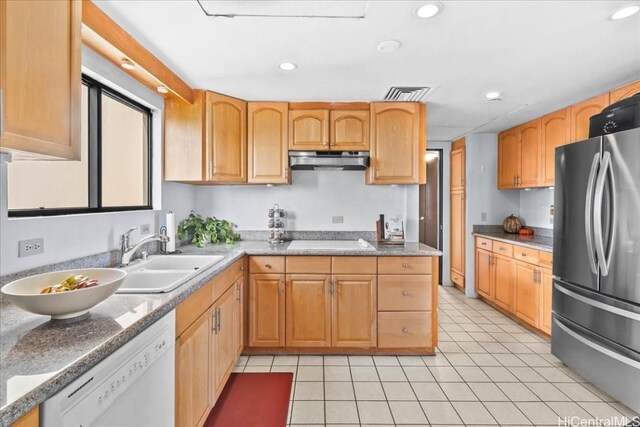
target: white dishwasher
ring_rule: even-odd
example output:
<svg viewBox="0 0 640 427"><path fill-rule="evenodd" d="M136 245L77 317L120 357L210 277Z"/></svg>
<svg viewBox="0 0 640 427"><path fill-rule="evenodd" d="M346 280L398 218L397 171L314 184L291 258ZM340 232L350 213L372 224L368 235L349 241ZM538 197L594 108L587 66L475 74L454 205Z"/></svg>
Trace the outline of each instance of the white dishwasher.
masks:
<svg viewBox="0 0 640 427"><path fill-rule="evenodd" d="M171 311L101 362L46 401L41 406L41 423L43 427L132 426L138 427L149 426L157 427L174 425L175 367L175 311Z"/></svg>

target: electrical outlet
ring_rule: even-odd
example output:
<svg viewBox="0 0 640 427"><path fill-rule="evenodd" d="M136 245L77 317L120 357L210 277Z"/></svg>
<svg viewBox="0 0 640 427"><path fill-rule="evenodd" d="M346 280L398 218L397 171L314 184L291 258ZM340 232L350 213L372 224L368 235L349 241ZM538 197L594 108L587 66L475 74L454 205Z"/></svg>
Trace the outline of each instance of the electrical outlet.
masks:
<svg viewBox="0 0 640 427"><path fill-rule="evenodd" d="M332 223L335 224L340 224L344 222L344 220L343 216L332 216Z"/></svg>
<svg viewBox="0 0 640 427"><path fill-rule="evenodd" d="M487 213L485 212L481 212L481 222L486 222L487 220Z"/></svg>
<svg viewBox="0 0 640 427"><path fill-rule="evenodd" d="M142 224L140 227L140 233L143 234L149 234L150 232L150 225L148 224Z"/></svg>
<svg viewBox="0 0 640 427"><path fill-rule="evenodd" d="M44 253L44 240L45 239L41 238L19 241L19 257L24 257Z"/></svg>
<svg viewBox="0 0 640 427"><path fill-rule="evenodd" d="M550 205L550 214L553 218L554 214L554 205L552 205L554 204Z"/></svg>

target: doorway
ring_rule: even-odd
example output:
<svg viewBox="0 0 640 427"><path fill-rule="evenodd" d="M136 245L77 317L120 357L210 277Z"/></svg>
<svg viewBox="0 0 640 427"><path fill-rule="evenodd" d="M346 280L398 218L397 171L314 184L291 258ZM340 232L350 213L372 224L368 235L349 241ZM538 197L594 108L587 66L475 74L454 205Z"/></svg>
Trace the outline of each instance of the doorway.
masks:
<svg viewBox="0 0 640 427"><path fill-rule="evenodd" d="M442 197L443 175L442 167L443 149L428 149L425 154L427 163L426 184L419 185L419 241L422 243L442 251L443 233L443 227L442 223L443 213L443 201ZM442 284L442 257L439 257L439 284Z"/></svg>

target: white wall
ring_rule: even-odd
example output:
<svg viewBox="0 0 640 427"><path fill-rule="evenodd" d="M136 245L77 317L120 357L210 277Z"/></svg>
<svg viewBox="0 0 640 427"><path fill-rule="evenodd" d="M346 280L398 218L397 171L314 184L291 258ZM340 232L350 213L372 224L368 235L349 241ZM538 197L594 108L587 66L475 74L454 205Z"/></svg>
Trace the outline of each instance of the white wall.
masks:
<svg viewBox="0 0 640 427"><path fill-rule="evenodd" d="M475 280L474 238L472 234L474 224L501 224L504 218L512 213L517 214L520 210L520 198L519 191L497 191L497 134L473 134L466 137L466 240L465 279L467 296L475 296L474 286ZM486 213L486 221L482 220L482 212Z"/></svg>
<svg viewBox="0 0 640 427"><path fill-rule="evenodd" d="M185 217L195 204L195 191L192 186L172 183L161 183L161 148L160 143L162 136L161 113L163 106L162 98L142 85L96 54L85 48L83 52L83 67L87 67L92 73L92 77L99 77L114 84L141 102L160 111L155 117L153 126L154 144L154 188L153 201L154 211L146 211L59 216L54 217L18 218L9 219L7 213L7 164L0 161L0 276L11 273L44 265L108 251L118 248L119 236L130 227L149 224L153 233L164 223L164 213L170 209ZM22 258L18 258L18 240L44 237L44 254L30 256ZM136 240L140 236L138 231L131 236Z"/></svg>
<svg viewBox="0 0 640 427"><path fill-rule="evenodd" d="M528 191L520 190L520 203L519 216L523 219L524 223L528 226L553 229L552 217L550 214L550 208L554 202L554 191L548 188L534 189Z"/></svg>
<svg viewBox="0 0 640 427"><path fill-rule="evenodd" d="M212 215L233 221L239 230L267 230L267 211L275 202L287 211L286 226L288 230L329 230L375 231L375 222L380 214L391 215L399 214L405 217L406 240L418 241L418 185L389 186L365 185L364 171L292 171L292 185L276 186L272 187L247 185L239 186L204 186L196 189L196 211L205 215ZM343 216L344 222L340 224L332 224L332 216Z"/></svg>

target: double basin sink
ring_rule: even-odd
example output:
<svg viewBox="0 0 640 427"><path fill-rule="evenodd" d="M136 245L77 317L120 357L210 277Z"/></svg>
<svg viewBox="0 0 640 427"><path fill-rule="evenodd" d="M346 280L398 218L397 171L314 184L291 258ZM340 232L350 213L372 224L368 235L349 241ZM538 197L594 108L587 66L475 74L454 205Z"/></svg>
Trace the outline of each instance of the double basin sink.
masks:
<svg viewBox="0 0 640 427"><path fill-rule="evenodd" d="M128 273L117 293L159 293L168 292L178 287L204 270L223 260L225 256L213 255L156 255L122 268Z"/></svg>

